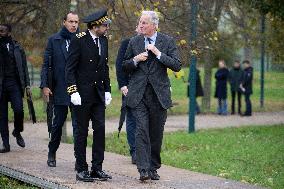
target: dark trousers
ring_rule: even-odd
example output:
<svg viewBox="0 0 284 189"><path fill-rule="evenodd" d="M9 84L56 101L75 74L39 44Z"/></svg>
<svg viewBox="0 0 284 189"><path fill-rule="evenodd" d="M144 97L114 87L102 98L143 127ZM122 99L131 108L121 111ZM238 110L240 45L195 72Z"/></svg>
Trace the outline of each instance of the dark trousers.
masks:
<svg viewBox="0 0 284 189"><path fill-rule="evenodd" d="M64 105L54 105L54 109L53 110L54 114L51 133L51 138L48 146L49 148L49 152L53 154L56 153L56 152L59 147L61 139L62 133L62 128L67 117L68 111L68 106ZM72 108L70 105L70 110L71 114L73 131L73 137L77 136L76 135L77 124L76 117L73 112Z"/></svg>
<svg viewBox="0 0 284 189"><path fill-rule="evenodd" d="M232 100L231 107L231 113L234 114L235 112L235 99L237 93L238 103L238 113L241 114L241 97L242 93L238 91L231 91Z"/></svg>
<svg viewBox="0 0 284 189"><path fill-rule="evenodd" d="M77 119L77 123L78 129L77 128L74 144L76 163L76 168L78 172L84 171L88 170L88 165L86 161L86 155L87 139L88 133L89 121L92 120L93 137L92 152L92 170L102 170L102 164L104 159L105 141L105 105L101 103L83 103L79 106L74 106L74 112Z"/></svg>
<svg viewBox="0 0 284 189"><path fill-rule="evenodd" d="M8 147L9 145L9 138L8 117L8 104L9 100L11 102L11 106L13 110L14 114L14 129L15 133L19 133L23 131L23 120L24 118L23 103L20 84L15 80L7 81L3 81L2 91L3 89L0 99L0 131L4 147Z"/></svg>
<svg viewBox="0 0 284 189"><path fill-rule="evenodd" d="M250 98L250 94L245 94L245 98L246 108L245 114L247 115L251 115L252 113L252 107Z"/></svg>
<svg viewBox="0 0 284 189"><path fill-rule="evenodd" d="M132 109L132 112L135 118L136 124L136 161L137 167L139 171L143 169L146 170L155 170L161 167L161 159L160 155L163 136L164 126L166 121L167 115L167 110L162 108L154 91L151 85L148 84L145 91L144 95L140 103L136 108Z"/></svg>
<svg viewBox="0 0 284 189"><path fill-rule="evenodd" d="M132 156L136 155L135 154L135 138L136 128L136 124L134 116L133 116L131 111L129 110L131 109L127 109L126 121L126 125L127 139L130 149L129 149L131 157Z"/></svg>

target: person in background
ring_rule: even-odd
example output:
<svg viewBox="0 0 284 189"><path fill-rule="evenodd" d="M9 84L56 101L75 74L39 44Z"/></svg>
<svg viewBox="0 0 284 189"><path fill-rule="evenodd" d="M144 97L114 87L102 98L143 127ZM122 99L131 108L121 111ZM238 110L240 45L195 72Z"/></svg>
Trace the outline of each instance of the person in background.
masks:
<svg viewBox="0 0 284 189"><path fill-rule="evenodd" d="M196 114L200 114L201 112L200 106L199 105L197 101L197 97L201 97L204 96L203 88L202 85L200 77L200 70L198 69L196 69L196 109L195 107ZM190 84L189 82L188 89L188 94L187 94L189 98L190 92Z"/></svg>
<svg viewBox="0 0 284 189"><path fill-rule="evenodd" d="M237 59L234 63L233 67L230 71L229 76L229 80L231 88L231 99L232 97L231 106L231 114L234 115L235 113L235 102L236 96L237 94L238 104L238 114L242 115L241 114L241 97L242 93L240 87L240 85L242 81L243 74L243 70L242 70L240 62Z"/></svg>
<svg viewBox="0 0 284 189"><path fill-rule="evenodd" d="M251 103L250 96L253 92L252 86L253 78L253 67L251 67L250 61L246 60L243 61L244 72L242 81L240 85L240 87L242 91L243 92L245 97L246 109L244 114L241 115L243 116L251 116L252 114L252 107Z"/></svg>
<svg viewBox="0 0 284 189"><path fill-rule="evenodd" d="M223 60L219 60L218 64L219 68L215 74L216 83L215 98L219 99L218 100L218 106L217 113L220 115L227 115L227 82L229 74L229 70L226 67L225 61Z"/></svg>
<svg viewBox="0 0 284 189"><path fill-rule="evenodd" d="M23 148L25 147L25 142L21 134L24 128L23 125L24 120L23 99L25 91L26 91L27 96L31 96L29 72L28 71L26 56L24 50L18 42L13 39L11 35L12 29L11 25L7 24L0 24L0 131L3 143L3 147L0 151L0 153L5 153L10 151L9 137L8 118L8 102L10 101L14 114L14 129L12 134L16 139L18 145Z"/></svg>
<svg viewBox="0 0 284 189"><path fill-rule="evenodd" d="M122 65L124 56L131 38L126 38L122 40L120 47L118 51L116 62L116 72L118 85L120 90L122 94L122 102L126 100L125 97L126 97L128 92L129 74L125 73L122 69ZM136 126L135 120L130 109L126 107L126 126L127 140L130 148L129 151L131 156L131 160L132 164L136 164L135 142L135 138ZM136 30L137 34L139 34L139 28L137 25Z"/></svg>
<svg viewBox="0 0 284 189"><path fill-rule="evenodd" d="M40 87L42 90L44 98L48 102L50 96L53 96L53 113L54 115L52 123L51 134L51 138L48 147L49 148L47 164L50 167L56 167L56 152L58 149L60 144L62 133L62 128L67 117L68 111L68 107L70 108L73 130L73 137L75 134L77 125L75 116L72 109L70 98L66 90L67 87L65 79L65 68L67 60L69 50L69 46L72 39L75 35L78 30L79 19L78 14L69 11L63 19L63 25L60 31L56 33L48 38L47 46L44 55L44 62L42 66L41 77L41 83ZM51 57L51 61L53 73L53 87L51 90L48 85L48 77L49 57Z"/></svg>

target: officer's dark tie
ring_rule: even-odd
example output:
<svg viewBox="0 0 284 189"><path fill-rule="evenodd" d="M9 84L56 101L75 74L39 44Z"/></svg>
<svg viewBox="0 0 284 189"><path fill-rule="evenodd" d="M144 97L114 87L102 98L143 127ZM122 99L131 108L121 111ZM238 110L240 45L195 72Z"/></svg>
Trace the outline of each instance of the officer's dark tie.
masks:
<svg viewBox="0 0 284 189"><path fill-rule="evenodd" d="M152 51L148 51L148 55L147 66L149 67L155 58L155 56L153 52ZM147 38L148 42L148 44L152 44L151 41L152 43L152 39L151 38Z"/></svg>
<svg viewBox="0 0 284 189"><path fill-rule="evenodd" d="M100 38L95 38L95 41L96 45L98 48L99 50L99 48L98 41L99 43L98 39Z"/></svg>

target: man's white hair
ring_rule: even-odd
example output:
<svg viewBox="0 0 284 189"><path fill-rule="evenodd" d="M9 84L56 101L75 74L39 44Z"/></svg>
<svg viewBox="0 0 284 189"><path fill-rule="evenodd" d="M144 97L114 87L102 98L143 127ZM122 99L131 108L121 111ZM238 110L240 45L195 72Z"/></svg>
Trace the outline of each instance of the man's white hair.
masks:
<svg viewBox="0 0 284 189"><path fill-rule="evenodd" d="M158 29L159 20L158 13L154 11L142 11L141 16L146 15L150 17L150 21L154 24L155 24Z"/></svg>

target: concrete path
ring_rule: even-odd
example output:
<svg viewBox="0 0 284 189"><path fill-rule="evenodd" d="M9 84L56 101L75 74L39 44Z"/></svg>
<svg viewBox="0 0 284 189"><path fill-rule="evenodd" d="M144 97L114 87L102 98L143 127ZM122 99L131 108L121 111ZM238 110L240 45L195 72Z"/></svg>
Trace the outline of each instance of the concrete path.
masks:
<svg viewBox="0 0 284 189"><path fill-rule="evenodd" d="M130 159L131 158L111 153L106 153L103 168L113 176L112 180L105 182L84 183L75 181L73 145L69 144L61 144L57 154L57 168L49 168L46 164L48 136L46 123L39 123L34 125L27 123L23 134L26 141L26 148L22 149L15 144L15 138L11 136L11 153L0 154L0 164L26 173L37 177L46 179L50 181L57 182L65 186L81 189L96 188L108 189L109 188L117 189L140 188L159 188L197 189L216 188L240 189L261 188L261 187L246 184L217 177L185 170L163 165L159 172L161 179L160 181L150 181L142 184L138 179L138 174L135 166L131 164ZM277 113L257 113L253 116L248 118L244 118L237 116L227 116L205 115L197 116L196 125L196 129L203 129L225 127L236 127L248 125L261 125L284 124L284 112ZM169 116L166 126L166 131L170 131L183 130L187 129L187 116ZM110 133L117 130L117 119L106 120L107 132ZM91 149L87 148L87 157L91 158ZM71 127L69 126L68 133L71 133ZM68 121L67 125L71 125Z"/></svg>

